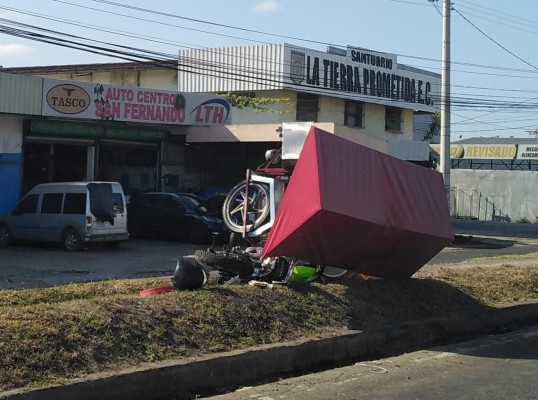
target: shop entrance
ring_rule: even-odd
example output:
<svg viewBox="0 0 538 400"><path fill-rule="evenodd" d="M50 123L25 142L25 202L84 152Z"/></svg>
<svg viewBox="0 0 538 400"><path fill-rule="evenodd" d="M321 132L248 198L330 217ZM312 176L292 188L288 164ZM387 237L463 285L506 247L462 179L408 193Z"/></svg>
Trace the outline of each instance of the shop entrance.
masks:
<svg viewBox="0 0 538 400"><path fill-rule="evenodd" d="M71 144L43 143L27 141L24 145L22 192L25 193L34 186L40 183L47 182L77 181L86 179L87 158L88 148L87 144Z"/></svg>
<svg viewBox="0 0 538 400"><path fill-rule="evenodd" d="M101 180L120 182L126 194L133 195L142 192L159 190L159 178L160 174L159 170L160 158L159 146L155 144L150 144L127 142L100 140L98 148L98 159L96 171L96 179Z"/></svg>
<svg viewBox="0 0 538 400"><path fill-rule="evenodd" d="M89 179L120 182L126 194L135 194L139 192L158 190L159 162L160 148L158 144L149 144L132 142L100 140L74 141L56 141L52 138L33 138L26 138L24 145L22 190L23 194L39 183L70 181L80 181Z"/></svg>

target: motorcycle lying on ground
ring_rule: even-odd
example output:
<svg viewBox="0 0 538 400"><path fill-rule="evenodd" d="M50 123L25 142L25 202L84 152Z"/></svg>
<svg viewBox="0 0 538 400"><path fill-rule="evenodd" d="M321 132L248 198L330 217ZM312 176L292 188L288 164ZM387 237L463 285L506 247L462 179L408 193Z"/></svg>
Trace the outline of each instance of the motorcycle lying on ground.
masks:
<svg viewBox="0 0 538 400"><path fill-rule="evenodd" d="M237 245L229 250L215 251L211 249L196 251L194 255L195 261L207 271L214 271L218 272L217 284L227 285L233 283L248 283L261 285L274 283L305 283L324 278L323 267L309 263L309 262L288 257L261 257L261 247L249 247L242 249Z"/></svg>
<svg viewBox="0 0 538 400"><path fill-rule="evenodd" d="M171 280L175 288L181 290L199 289L208 284L211 276L216 274L216 284L225 286L236 283L247 283L251 285L266 288L276 284L307 283L317 280L324 280L329 277L324 275L324 266L315 265L308 262L287 257L271 257L261 258L261 247L249 247L243 250L238 246L229 250L215 251L211 249L195 251L194 257L183 257L179 259L173 276Z"/></svg>

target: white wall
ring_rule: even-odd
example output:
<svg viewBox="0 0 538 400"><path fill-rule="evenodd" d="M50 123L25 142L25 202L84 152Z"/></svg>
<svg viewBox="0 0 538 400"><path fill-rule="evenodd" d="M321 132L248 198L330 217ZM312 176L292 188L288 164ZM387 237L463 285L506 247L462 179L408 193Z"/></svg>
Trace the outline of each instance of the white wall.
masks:
<svg viewBox="0 0 538 400"><path fill-rule="evenodd" d="M454 213L464 216L476 214L476 206L480 198L482 202L482 212L485 204L484 196L504 213L508 215L513 223L525 218L532 222L538 222L538 173L534 171L509 171L453 169L450 174L451 192L451 208ZM473 204L475 210L468 210Z"/></svg>
<svg viewBox="0 0 538 400"><path fill-rule="evenodd" d="M344 124L344 114L345 100L338 98L333 98L329 97L321 96L319 101L319 105L318 122L331 122L342 125Z"/></svg>
<svg viewBox="0 0 538 400"><path fill-rule="evenodd" d="M22 153L23 129L23 119L21 116L11 115L0 115L0 153Z"/></svg>
<svg viewBox="0 0 538 400"><path fill-rule="evenodd" d="M193 126L187 127L187 132L186 139L187 143L204 142L236 142L240 141L247 142L280 142L279 132L276 131L282 124L278 121L277 123L257 124L225 125L218 125L203 127L199 127Z"/></svg>

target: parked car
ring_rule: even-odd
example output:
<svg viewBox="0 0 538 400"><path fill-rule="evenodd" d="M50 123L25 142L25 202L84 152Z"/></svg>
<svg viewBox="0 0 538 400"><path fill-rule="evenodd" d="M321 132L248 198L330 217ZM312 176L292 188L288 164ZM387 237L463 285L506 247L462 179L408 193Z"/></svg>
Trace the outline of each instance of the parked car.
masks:
<svg viewBox="0 0 538 400"><path fill-rule="evenodd" d="M120 241L128 239L127 222L127 213L125 205L125 198L120 184L116 182L62 182L40 184L31 189L21 200L17 206L8 214L0 217L0 247L7 246L13 241L28 241L61 242L66 249L72 251L80 250L84 245L92 243L105 243L111 246L115 245Z"/></svg>
<svg viewBox="0 0 538 400"><path fill-rule="evenodd" d="M205 197L202 201L203 204L209 212L218 216L222 217L223 204L227 196L227 192L217 192Z"/></svg>
<svg viewBox="0 0 538 400"><path fill-rule="evenodd" d="M151 192L138 195L128 204L129 219L128 224L130 236L134 238L155 238L176 240L207 244L212 242L212 232L216 233L218 241L227 240L227 229L221 218L208 212L198 197L188 194L184 194L161 192Z"/></svg>

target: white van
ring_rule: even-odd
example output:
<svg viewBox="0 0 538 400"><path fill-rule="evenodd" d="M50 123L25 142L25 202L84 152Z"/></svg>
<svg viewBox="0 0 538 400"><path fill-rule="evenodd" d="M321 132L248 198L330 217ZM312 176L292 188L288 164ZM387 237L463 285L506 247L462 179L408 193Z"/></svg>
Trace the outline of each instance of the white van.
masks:
<svg viewBox="0 0 538 400"><path fill-rule="evenodd" d="M12 241L24 241L22 240L61 242L66 249L72 251L80 250L86 244L98 242L104 242L112 246L123 240L127 240L129 236L127 229L127 212L124 193L120 184L116 182L94 182L69 182L40 184L31 189L21 200L12 212L0 218L0 247L8 246Z"/></svg>

